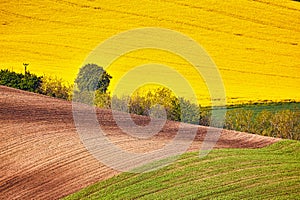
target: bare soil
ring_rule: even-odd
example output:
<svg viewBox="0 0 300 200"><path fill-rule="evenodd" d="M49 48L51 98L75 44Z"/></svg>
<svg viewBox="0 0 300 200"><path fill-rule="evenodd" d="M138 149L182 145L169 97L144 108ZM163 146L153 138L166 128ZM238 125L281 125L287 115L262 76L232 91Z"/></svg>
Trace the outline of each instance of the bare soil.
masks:
<svg viewBox="0 0 300 200"><path fill-rule="evenodd" d="M119 173L103 164L94 158L85 148L80 139L75 127L72 112L72 106L71 102L22 91L6 87L0 86L0 195L0 199L57 199L67 195L96 182L109 178ZM115 144L128 151L137 152L145 152L161 148L173 139L178 131L179 123L177 122L168 121L159 133L148 139L142 139L133 137L124 133L117 125L113 118L110 110L97 109L97 115L98 121L106 133L108 138ZM215 148L260 148L271 144L280 140L280 139L233 131L223 130ZM207 127L198 126L198 132L193 142L188 151L193 151L199 149L204 138L207 132ZM138 125L146 125L150 120L146 117L133 115L132 118Z"/></svg>

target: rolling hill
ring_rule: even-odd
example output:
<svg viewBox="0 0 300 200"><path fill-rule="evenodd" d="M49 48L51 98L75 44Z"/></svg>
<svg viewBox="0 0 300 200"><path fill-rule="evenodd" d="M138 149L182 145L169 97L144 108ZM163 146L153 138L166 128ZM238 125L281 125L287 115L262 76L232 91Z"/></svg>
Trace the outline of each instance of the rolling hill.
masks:
<svg viewBox="0 0 300 200"><path fill-rule="evenodd" d="M111 177L119 173L102 164L91 155L85 148L81 142L76 130L73 119L71 102L61 100L6 87L0 86L0 193L0 198L9 199L56 199L65 196L94 183ZM109 139L122 148L128 151L139 152L150 151L159 148L172 140L178 127L178 122L168 121L160 132L149 139L141 140L123 133L118 127L112 117L110 110L105 110L97 109L97 117L100 124L107 131ZM281 140L274 138L266 137L250 134L232 131L223 130L220 139L214 148L254 148L263 147ZM195 139L188 151L194 151L200 148L203 139L208 128L198 126L198 131ZM135 122L141 125L147 122L148 118L140 116L132 116Z"/></svg>
<svg viewBox="0 0 300 200"><path fill-rule="evenodd" d="M225 149L213 150L208 156L203 159L199 159L196 153L188 153L184 155L175 163L158 171L142 174L137 174L124 173L109 179L90 186L80 191L65 198L66 199L179 199L226 199L230 200L235 199L299 199L300 185L300 165L299 161L300 153L300 141L282 141L261 149Z"/></svg>

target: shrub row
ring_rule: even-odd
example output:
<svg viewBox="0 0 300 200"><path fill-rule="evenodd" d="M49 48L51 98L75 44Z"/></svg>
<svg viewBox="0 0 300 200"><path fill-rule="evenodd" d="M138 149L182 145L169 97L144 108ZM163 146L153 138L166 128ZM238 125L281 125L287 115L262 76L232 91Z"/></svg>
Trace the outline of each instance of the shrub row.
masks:
<svg viewBox="0 0 300 200"><path fill-rule="evenodd" d="M278 111L270 111L264 110L254 114L254 110L244 109L231 109L226 112L224 123L221 122L217 123L211 121L212 112L211 108L202 107L193 103L186 99L181 97L176 97L172 91L164 87L157 87L151 90L141 92L137 91L133 95L120 97L115 96L111 97L109 93L105 92L111 77L107 74L103 74L106 75L105 87L100 87L95 91L84 90L80 91L75 91L73 101L77 98L79 102L88 103L93 102L93 104L101 108L114 109L140 115L159 117L165 117L170 120L179 121L207 126L218 126L222 128L252 133L268 136L300 140L300 113L299 109L293 110L289 109ZM15 88L59 98L72 100L73 86L66 83L60 78L47 76L38 76L29 72L29 71L24 74L14 72L7 70L0 70L0 85L4 85ZM97 78L95 81L103 80ZM91 67L89 64L87 67Z"/></svg>
<svg viewBox="0 0 300 200"><path fill-rule="evenodd" d="M266 136L277 137L288 139L300 140L300 111L297 109L293 110L289 109L277 111L270 111L264 110L256 113L252 110L246 109L231 109L227 111L223 122L214 122L213 125L211 120L212 112L211 108L205 107L191 103L191 102L181 97L177 98L170 90L161 87L142 93L136 92L131 96L126 96L119 98L115 96L111 97L106 93L101 93L96 91L94 101L96 106L103 108L118 110L140 115L150 116L152 113L154 107L159 104L164 108L168 119L171 120L179 121L207 126L216 126L227 129L257 134ZM153 115L156 117L161 117L158 115ZM220 116L223 114L220 111ZM218 118L218 111L216 116Z"/></svg>
<svg viewBox="0 0 300 200"><path fill-rule="evenodd" d="M101 108L107 108L139 115L151 116L160 118L166 116L166 118L170 120L186 122L186 123L199 124L199 117L201 114L200 106L190 102L189 100L179 97L178 99L172 92L172 91L164 87L160 87L141 93L139 91L130 96L126 96L120 97L115 96L111 97L108 93L102 93L98 91L95 92L94 104ZM87 97L91 98L91 95L87 95L81 98L83 103Z"/></svg>
<svg viewBox="0 0 300 200"><path fill-rule="evenodd" d="M32 92L40 92L40 88L42 83L42 78L30 73L31 72L26 72L25 74L13 72L6 69L4 70L0 70L0 85L4 85L10 87Z"/></svg>
<svg viewBox="0 0 300 200"><path fill-rule="evenodd" d="M73 88L71 84L66 83L61 79L56 77L46 76L38 76L27 71L26 72L25 74L19 73L14 72L6 69L2 70L0 70L0 85L3 85L27 91L32 92L38 93L54 97L59 98L70 100L72 99L72 92Z"/></svg>
<svg viewBox="0 0 300 200"><path fill-rule="evenodd" d="M300 112L298 109L294 110L283 110L275 112L264 110L256 114L252 110L241 109L237 110L231 110L227 111L225 121L224 128L234 130L246 132L253 133L266 136L277 137L288 139L300 140Z"/></svg>

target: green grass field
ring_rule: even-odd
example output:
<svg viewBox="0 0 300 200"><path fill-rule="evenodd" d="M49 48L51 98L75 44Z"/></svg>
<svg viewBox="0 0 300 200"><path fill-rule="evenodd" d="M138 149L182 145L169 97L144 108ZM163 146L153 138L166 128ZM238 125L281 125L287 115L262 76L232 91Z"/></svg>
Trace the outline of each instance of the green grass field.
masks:
<svg viewBox="0 0 300 200"><path fill-rule="evenodd" d="M256 115L263 111L268 111L272 113L275 113L283 110L300 111L300 102L287 102L284 101L280 102L264 102L266 103L260 102L259 103L251 102L246 104L242 104L230 105L226 106L226 108L222 107L216 107L213 109L220 110L226 109L226 111L234 111L245 110L249 110L253 111L253 114ZM211 110L211 107L203 107L203 109Z"/></svg>
<svg viewBox="0 0 300 200"><path fill-rule="evenodd" d="M283 110L299 110L300 108L300 102L272 102L268 103L252 103L242 105L238 105L228 106L227 108L228 110L241 109L251 110L256 114L264 110L266 110L272 112L277 112Z"/></svg>
<svg viewBox="0 0 300 200"><path fill-rule="evenodd" d="M199 159L197 152L184 154L179 160L171 165L156 171L140 174L123 173L105 181L95 184L65 198L66 199L135 199L139 198L144 199L246 199L300 199L300 141L285 140L267 147L259 149L223 149L213 150L206 158Z"/></svg>

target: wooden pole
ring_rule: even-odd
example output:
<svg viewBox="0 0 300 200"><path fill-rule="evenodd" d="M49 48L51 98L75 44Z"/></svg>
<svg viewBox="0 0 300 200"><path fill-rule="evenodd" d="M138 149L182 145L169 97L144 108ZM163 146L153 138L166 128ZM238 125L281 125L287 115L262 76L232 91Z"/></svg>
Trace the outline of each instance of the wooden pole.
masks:
<svg viewBox="0 0 300 200"><path fill-rule="evenodd" d="M27 72L27 65L28 67L29 63L23 63L23 65L25 69L25 75Z"/></svg>

